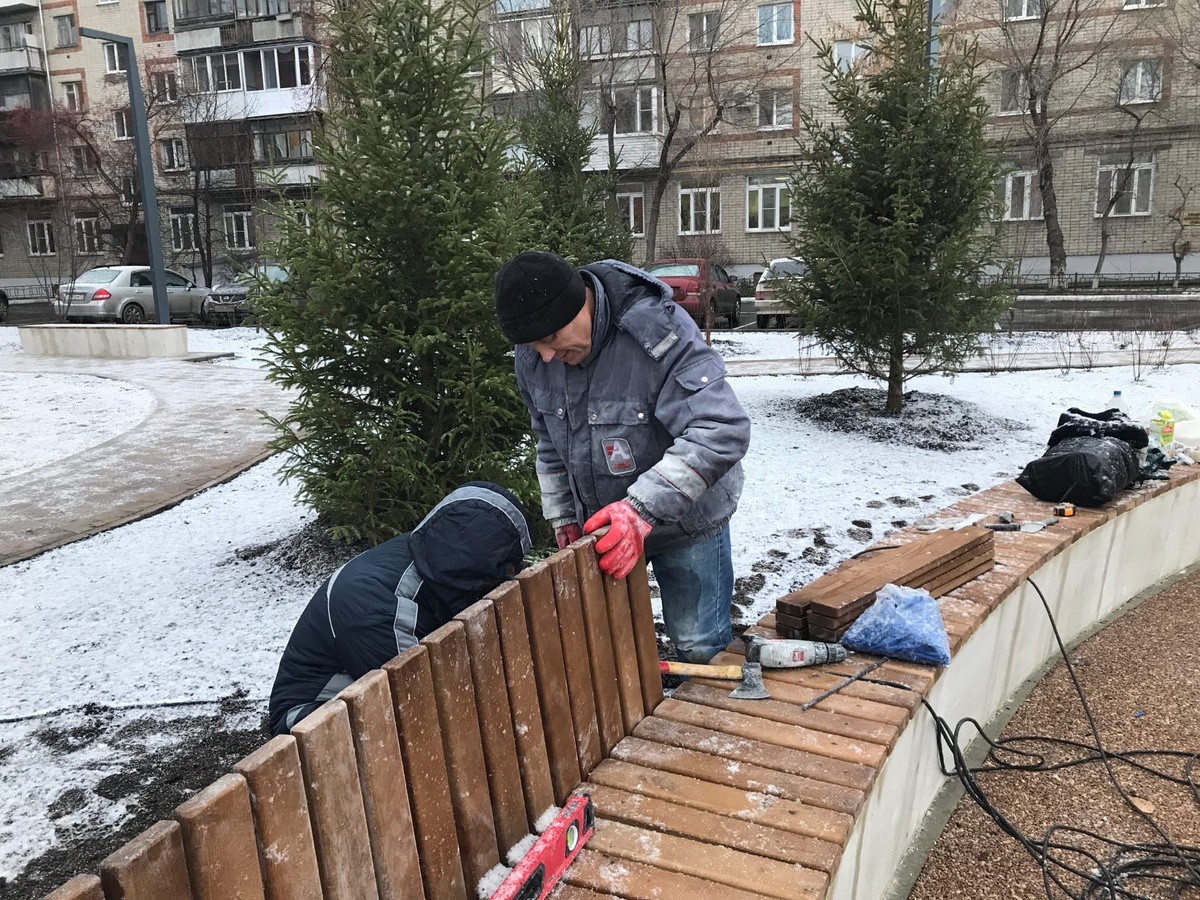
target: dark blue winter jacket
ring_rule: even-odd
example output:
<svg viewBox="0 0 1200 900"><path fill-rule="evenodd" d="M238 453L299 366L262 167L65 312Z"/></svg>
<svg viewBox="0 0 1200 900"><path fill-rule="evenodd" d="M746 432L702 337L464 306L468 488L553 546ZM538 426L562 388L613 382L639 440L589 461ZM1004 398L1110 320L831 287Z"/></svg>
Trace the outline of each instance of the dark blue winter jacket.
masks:
<svg viewBox="0 0 1200 900"><path fill-rule="evenodd" d="M473 481L453 491L414 529L360 554L332 574L310 600L293 631L280 662L269 705L269 725L274 734L286 734L294 724L364 674L379 667L446 622L518 570L532 545L524 510L518 499L498 485Z"/></svg>

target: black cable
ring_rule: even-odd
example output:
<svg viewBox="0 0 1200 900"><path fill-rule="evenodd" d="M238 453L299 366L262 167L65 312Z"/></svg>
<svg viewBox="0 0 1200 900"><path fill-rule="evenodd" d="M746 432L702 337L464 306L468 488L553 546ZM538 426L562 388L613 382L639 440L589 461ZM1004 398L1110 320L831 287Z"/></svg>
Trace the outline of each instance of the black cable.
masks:
<svg viewBox="0 0 1200 900"><path fill-rule="evenodd" d="M1200 889L1200 847L1177 844L1152 816L1136 805L1117 777L1113 763L1120 763L1179 786L1187 786L1200 806L1200 788L1194 775L1200 752L1157 750L1111 751L1105 748L1085 693L1072 665L1048 602L1038 584L1028 579L1042 602L1060 652L1087 719L1095 744L1036 735L992 739L975 718L963 718L952 729L923 696L920 701L933 719L939 767L943 775L957 777L966 793L992 820L1002 832L1016 840L1041 868L1046 896L1053 899L1055 886L1073 900L1155 900L1166 897L1178 900L1189 889ZM976 777L980 773L1005 771L1048 772L1101 761L1120 797L1163 839L1157 843L1132 843L1111 838L1086 829L1060 824L1049 826L1040 838L1028 837L991 803ZM964 757L962 731L969 726L989 745L985 764L972 768ZM1052 762L1034 749L1039 745L1075 752L1073 756ZM1182 762L1182 773L1177 775L1149 763L1157 757ZM865 678L861 680L912 691L909 685L882 679ZM1063 881L1072 876L1083 884L1078 890ZM1083 845L1084 839L1101 848L1094 851ZM1142 889L1155 890L1154 894L1141 893Z"/></svg>

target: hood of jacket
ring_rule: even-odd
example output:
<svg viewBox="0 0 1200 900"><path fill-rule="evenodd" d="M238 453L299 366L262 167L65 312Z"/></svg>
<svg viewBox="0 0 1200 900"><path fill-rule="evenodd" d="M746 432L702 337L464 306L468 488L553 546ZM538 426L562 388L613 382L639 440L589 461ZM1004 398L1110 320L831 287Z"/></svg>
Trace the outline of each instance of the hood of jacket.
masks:
<svg viewBox="0 0 1200 900"><path fill-rule="evenodd" d="M447 589L454 593L485 592L520 570L523 558L531 549L531 538L525 510L517 498L501 486L488 482L469 482L446 496L408 536L409 551L427 590Z"/></svg>

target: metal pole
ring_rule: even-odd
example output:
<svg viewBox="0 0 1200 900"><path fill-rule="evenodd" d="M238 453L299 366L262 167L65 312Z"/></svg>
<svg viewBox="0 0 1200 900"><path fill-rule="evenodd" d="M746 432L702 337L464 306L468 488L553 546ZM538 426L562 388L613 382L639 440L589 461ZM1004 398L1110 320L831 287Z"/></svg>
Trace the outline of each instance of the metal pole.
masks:
<svg viewBox="0 0 1200 900"><path fill-rule="evenodd" d="M146 232L146 236L156 317L159 324L171 324L165 279L164 258L157 197L145 104L132 38L81 26L78 31L82 36L112 43L123 49L130 100L130 110L134 128L135 153Z"/></svg>

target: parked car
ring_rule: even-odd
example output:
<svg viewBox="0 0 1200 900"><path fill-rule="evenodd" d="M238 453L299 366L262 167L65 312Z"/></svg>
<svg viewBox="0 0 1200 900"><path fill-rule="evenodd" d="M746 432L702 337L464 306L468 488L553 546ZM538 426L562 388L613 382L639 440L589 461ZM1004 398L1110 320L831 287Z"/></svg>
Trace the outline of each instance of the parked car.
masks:
<svg viewBox="0 0 1200 900"><path fill-rule="evenodd" d="M68 321L115 321L127 324L138 324L155 321L155 308L150 268L146 266L106 266L88 270L71 281L59 285L55 295L54 306L56 314ZM170 317L173 322L197 320L200 314L201 305L209 290L196 286L194 282L171 270L164 270Z"/></svg>
<svg viewBox="0 0 1200 900"><path fill-rule="evenodd" d="M782 279L803 275L806 271L805 263L797 258L780 258L771 261L767 269L763 272L755 291L755 309L757 326L761 329L769 328L771 317L775 318L777 327L784 327L792 311L782 302L774 298L775 291Z"/></svg>
<svg viewBox="0 0 1200 900"><path fill-rule="evenodd" d="M284 267L271 264L259 264L228 282L216 285L205 299L201 307L201 321L210 324L240 324L253 313L253 293L260 277L272 282L286 282L290 274Z"/></svg>
<svg viewBox="0 0 1200 900"><path fill-rule="evenodd" d="M724 318L731 328L739 325L741 304L739 292L728 274L723 267L704 259L668 259L650 263L644 269L670 286L674 293L674 301L703 326L705 304L711 305L713 312L713 320Z"/></svg>

